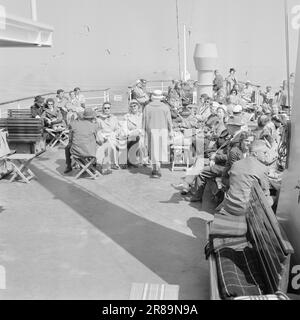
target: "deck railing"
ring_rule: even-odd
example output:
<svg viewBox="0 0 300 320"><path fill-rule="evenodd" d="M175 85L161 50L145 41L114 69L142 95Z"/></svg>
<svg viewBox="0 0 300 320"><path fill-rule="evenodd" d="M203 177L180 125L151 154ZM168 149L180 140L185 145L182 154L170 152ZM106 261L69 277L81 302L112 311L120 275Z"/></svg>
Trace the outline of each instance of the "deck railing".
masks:
<svg viewBox="0 0 300 320"><path fill-rule="evenodd" d="M110 101L110 88L103 89L89 90L81 91L85 98L86 102L86 106L94 108L101 105L105 102ZM7 118L7 109L28 109L32 104L33 106L34 96L3 102L0 102L0 118ZM39 95L46 99L55 97L57 93L51 92L49 93Z"/></svg>

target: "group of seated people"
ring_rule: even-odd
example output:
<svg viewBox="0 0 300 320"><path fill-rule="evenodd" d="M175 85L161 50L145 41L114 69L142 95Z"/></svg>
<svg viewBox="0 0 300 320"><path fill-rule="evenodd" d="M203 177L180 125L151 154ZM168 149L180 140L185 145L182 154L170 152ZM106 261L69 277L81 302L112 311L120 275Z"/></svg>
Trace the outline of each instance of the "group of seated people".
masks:
<svg viewBox="0 0 300 320"><path fill-rule="evenodd" d="M264 148L263 162L270 177L275 173L278 156L278 150L286 120L281 111L281 106L276 102L264 101L261 106L254 104L248 81L239 98L244 100L243 104L238 104L233 97L232 90L236 90L237 84L233 81L229 96L225 94L224 104L215 97L210 97L206 94L201 95L197 104L192 104L192 99L183 94L182 87L187 84L174 80L169 88L162 101L169 107L173 125L173 140L170 144L175 144L178 137L189 138L191 147L191 155L194 162L192 169L192 174L187 173L181 184L182 194L186 195L192 192L191 201L202 201L205 185L209 179L215 179L226 191L236 187L231 185L229 177L236 167L237 162L244 161L246 167L251 165L254 171L261 167L255 159L261 162L261 157L256 155ZM67 99L63 90L58 90L56 99L49 98L45 101L41 96L36 97L34 104L31 108L32 116L42 118L46 126L58 130L65 128L70 129L70 141L66 151L66 160L67 166L65 173L72 172L71 154L86 157L95 157L97 166L102 174L111 174L113 170L126 169L130 166L142 166L149 165L149 156L142 139L143 135L142 121L144 108L151 102L151 93L147 92L147 80L138 80L132 94L129 105L129 112L121 118L113 115L112 104L108 102L97 108L93 109L85 107L85 100L78 87L70 93ZM206 166L199 165L201 156L206 158ZM174 156L170 147L170 160ZM244 175L248 174L249 170L244 169ZM221 84L216 81L215 86Z"/></svg>
<svg viewBox="0 0 300 320"><path fill-rule="evenodd" d="M84 96L80 92L80 88L77 87L72 91L69 92L69 97L66 97L64 90L61 89L57 90L57 94L55 98L49 98L45 100L42 96L38 96L34 98L34 103L31 107L31 114L33 118L40 118L43 120L45 127L50 128L56 131L61 130L65 128L69 125L71 121L81 117L83 113L85 106L85 100Z"/></svg>
<svg viewBox="0 0 300 320"><path fill-rule="evenodd" d="M200 98L200 106L190 105L186 107L181 106L174 118L174 130L183 133L189 129L195 130L194 139L203 140L202 149L197 152L193 167L187 173L180 183L174 186L185 196L190 195L190 202L202 201L207 181L211 180L215 182L217 189L218 201L222 200L225 194L224 204L230 203L228 210L237 214L242 212L241 207L250 193L253 179L259 181L270 203L276 210L276 201L280 187L279 176L282 169L279 165L279 149L282 142L282 136L287 124L287 115L282 112L282 107L275 100L271 103L263 102L260 106L249 102L242 105L234 104L228 95L223 103L215 100L204 93ZM198 160L205 158L204 162ZM199 137L196 132L201 133Z"/></svg>

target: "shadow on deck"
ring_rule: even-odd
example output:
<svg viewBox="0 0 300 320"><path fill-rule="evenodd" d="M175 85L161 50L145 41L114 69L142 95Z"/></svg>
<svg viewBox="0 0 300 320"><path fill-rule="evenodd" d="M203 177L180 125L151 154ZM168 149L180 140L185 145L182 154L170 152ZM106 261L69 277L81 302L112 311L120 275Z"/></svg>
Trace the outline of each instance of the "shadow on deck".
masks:
<svg viewBox="0 0 300 320"><path fill-rule="evenodd" d="M204 255L204 249L206 238L205 222L197 218L193 218L188 221L188 225L191 229L196 238L184 234L167 228L137 215L100 197L96 194L73 182L64 181L48 173L33 165L33 170L39 178L39 183L50 192L52 193L54 197L67 205L84 218L91 224L102 232L165 281L170 284L176 284L180 286L179 299L184 300L189 299L196 300L209 299L209 288L208 265Z"/></svg>

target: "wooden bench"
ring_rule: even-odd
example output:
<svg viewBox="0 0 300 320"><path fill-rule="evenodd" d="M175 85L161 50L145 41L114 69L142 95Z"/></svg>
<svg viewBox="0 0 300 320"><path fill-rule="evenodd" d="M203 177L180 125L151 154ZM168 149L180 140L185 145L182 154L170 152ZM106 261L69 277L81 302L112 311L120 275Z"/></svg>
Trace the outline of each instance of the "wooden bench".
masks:
<svg viewBox="0 0 300 320"><path fill-rule="evenodd" d="M261 277L263 284L261 288L261 295L254 296L253 299L276 294L278 291L282 297L287 291L289 276L289 271L290 257L293 252L293 249L284 232L279 224L275 215L267 201L259 184L255 182L253 187L249 204L249 209L246 216L247 226L247 230L246 241L248 241L248 245L257 262L257 269L255 272ZM220 265L218 261L220 255L213 251L209 256L211 299L214 300L241 298L241 296L233 297L223 297L220 289L224 279L220 279ZM210 235L213 222L209 222L207 230L209 236ZM244 296L249 296L246 289ZM239 254L237 250L235 254ZM237 268L241 268L240 264Z"/></svg>
<svg viewBox="0 0 300 320"><path fill-rule="evenodd" d="M7 140L9 144L11 149L18 149L18 145L20 148L20 144L25 144L30 146L30 152L35 154L37 150L35 150L37 144L43 141L43 129L44 131L43 122L41 119L23 118L5 118L0 120L0 128L6 129L8 132L8 136Z"/></svg>
<svg viewBox="0 0 300 320"><path fill-rule="evenodd" d="M31 119L32 117L31 110L29 109L9 109L8 108L7 113L8 118L23 118L21 119L27 118Z"/></svg>

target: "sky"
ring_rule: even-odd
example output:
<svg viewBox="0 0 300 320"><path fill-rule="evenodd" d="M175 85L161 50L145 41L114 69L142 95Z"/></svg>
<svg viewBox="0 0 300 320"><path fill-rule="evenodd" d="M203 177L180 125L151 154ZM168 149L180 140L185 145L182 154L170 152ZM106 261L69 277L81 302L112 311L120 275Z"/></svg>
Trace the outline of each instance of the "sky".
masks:
<svg viewBox="0 0 300 320"><path fill-rule="evenodd" d="M55 27L53 48L26 48L22 49L0 48L0 101L12 96L19 98L21 93L46 92L62 87L68 90L78 85L83 89L97 89L114 86L129 86L138 78L155 80L179 78L179 66L176 15L176 0L37 0L38 14L38 21ZM229 68L233 67L237 68L237 77L242 80L249 80L264 85L270 84L278 87L286 77L285 32L283 0L178 0L181 54L181 65L182 61L183 24L187 25L188 70L194 80L198 77L192 60L196 43L211 42L217 43L218 53L218 67L223 75L227 76ZM0 4L5 6L8 14L30 18L30 0L0 0ZM298 32L291 28L289 33L291 52L291 72L295 69L296 59ZM300 5L300 0L289 0L289 12L296 4Z"/></svg>

